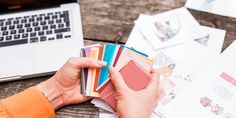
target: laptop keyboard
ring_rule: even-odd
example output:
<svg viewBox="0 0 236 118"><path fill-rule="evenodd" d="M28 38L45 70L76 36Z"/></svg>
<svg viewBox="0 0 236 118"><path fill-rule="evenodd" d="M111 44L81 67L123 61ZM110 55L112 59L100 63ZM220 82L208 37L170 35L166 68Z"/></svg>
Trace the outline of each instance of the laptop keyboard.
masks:
<svg viewBox="0 0 236 118"><path fill-rule="evenodd" d="M0 47L23 44L34 43L49 41L57 40L62 39L66 39L71 37L71 35L70 30L71 32L70 26L69 11L56 11L58 12L53 12L41 14L26 16L19 17L15 17L4 19L0 19Z"/></svg>

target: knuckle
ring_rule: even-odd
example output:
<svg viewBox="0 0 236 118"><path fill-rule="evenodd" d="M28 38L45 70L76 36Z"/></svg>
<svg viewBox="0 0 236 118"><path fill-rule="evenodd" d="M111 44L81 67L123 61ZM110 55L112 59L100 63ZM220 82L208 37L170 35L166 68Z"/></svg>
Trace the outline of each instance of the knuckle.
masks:
<svg viewBox="0 0 236 118"><path fill-rule="evenodd" d="M70 57L68 60L68 62L73 62L75 59L75 57Z"/></svg>
<svg viewBox="0 0 236 118"><path fill-rule="evenodd" d="M95 63L94 58L90 57L89 56L86 60L88 64L89 63L91 64Z"/></svg>
<svg viewBox="0 0 236 118"><path fill-rule="evenodd" d="M80 58L74 57L70 57L66 63L68 65L77 65L75 64L80 63Z"/></svg>
<svg viewBox="0 0 236 118"><path fill-rule="evenodd" d="M67 60L66 64L68 65L69 63L69 65L73 63L73 57L71 57Z"/></svg>

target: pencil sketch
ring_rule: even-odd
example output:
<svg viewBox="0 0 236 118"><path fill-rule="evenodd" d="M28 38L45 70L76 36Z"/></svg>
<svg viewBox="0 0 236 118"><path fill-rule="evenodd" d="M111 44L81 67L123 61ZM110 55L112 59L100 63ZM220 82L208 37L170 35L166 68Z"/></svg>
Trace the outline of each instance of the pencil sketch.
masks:
<svg viewBox="0 0 236 118"><path fill-rule="evenodd" d="M174 37L179 32L180 28L180 22L178 16L174 15L175 16L170 16L171 18L166 19L162 20L164 19L161 20L159 19L154 22L154 25L155 29L154 33L161 41L162 42L167 41Z"/></svg>
<svg viewBox="0 0 236 118"><path fill-rule="evenodd" d="M210 38L210 35L208 33L207 35L201 38L197 39L194 40L196 41L204 46L208 47L207 46Z"/></svg>

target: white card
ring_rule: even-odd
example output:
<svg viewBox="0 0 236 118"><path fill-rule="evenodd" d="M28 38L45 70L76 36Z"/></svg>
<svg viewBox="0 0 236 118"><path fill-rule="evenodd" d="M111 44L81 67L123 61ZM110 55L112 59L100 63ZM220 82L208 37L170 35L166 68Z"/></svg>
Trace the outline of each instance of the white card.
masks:
<svg viewBox="0 0 236 118"><path fill-rule="evenodd" d="M103 109L111 113L115 113L113 109L108 105L110 104L108 104L104 101L100 99L95 98L93 99L92 99L91 103L95 105L95 106Z"/></svg>
<svg viewBox="0 0 236 118"><path fill-rule="evenodd" d="M210 50L217 55L219 55L221 52L223 45L226 33L226 31L224 30L213 28L205 26L200 26L202 31L206 34L204 37L197 39L194 40L196 41L206 47L207 47L207 50Z"/></svg>
<svg viewBox="0 0 236 118"><path fill-rule="evenodd" d="M165 12L156 15L150 16L141 14L138 19L135 23L135 24L144 36L148 41L154 50L160 49L174 45L183 43L184 42L193 40L201 37L204 35L200 29L199 24L190 13L186 8L182 7L183 8L180 8Z"/></svg>
<svg viewBox="0 0 236 118"><path fill-rule="evenodd" d="M208 12L215 14L226 16L232 17L236 18L236 12L235 14L236 8L236 1L234 0L187 0L186 4L185 5L186 7L197 10Z"/></svg>

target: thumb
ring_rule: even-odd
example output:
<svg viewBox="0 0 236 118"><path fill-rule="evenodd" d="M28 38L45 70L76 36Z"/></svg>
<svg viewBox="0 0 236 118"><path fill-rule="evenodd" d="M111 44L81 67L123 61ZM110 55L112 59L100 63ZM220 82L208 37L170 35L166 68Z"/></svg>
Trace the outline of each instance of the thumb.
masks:
<svg viewBox="0 0 236 118"><path fill-rule="evenodd" d="M111 81L114 86L116 90L116 91L120 92L127 91L129 88L126 84L121 74L111 66L111 68L110 66L108 70L110 77Z"/></svg>
<svg viewBox="0 0 236 118"><path fill-rule="evenodd" d="M72 66L74 68L80 69L83 68L100 68L106 66L106 62L101 61L93 58L91 57L85 57L81 58L75 57L71 57L66 64L68 64Z"/></svg>

